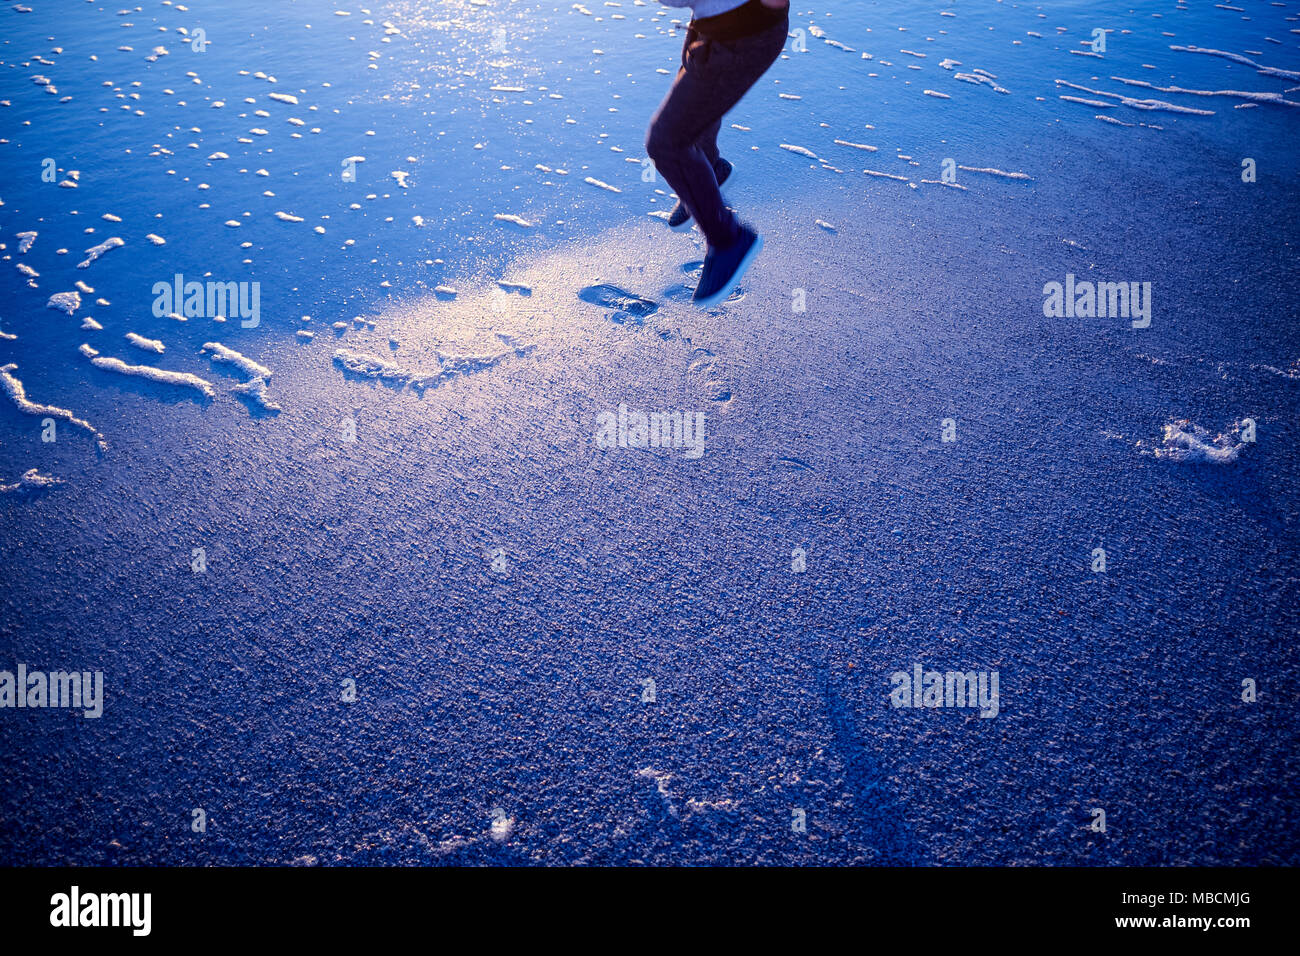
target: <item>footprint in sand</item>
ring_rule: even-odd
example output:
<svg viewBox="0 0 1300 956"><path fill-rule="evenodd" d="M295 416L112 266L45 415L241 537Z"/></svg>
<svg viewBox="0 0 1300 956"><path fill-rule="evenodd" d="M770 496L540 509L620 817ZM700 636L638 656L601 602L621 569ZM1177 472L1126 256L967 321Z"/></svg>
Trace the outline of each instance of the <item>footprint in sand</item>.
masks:
<svg viewBox="0 0 1300 956"><path fill-rule="evenodd" d="M657 303L608 283L597 283L581 290L577 295L581 300L608 310L607 317L613 322L641 327L647 318L657 312L659 307ZM695 380L703 379L699 387L711 400L724 406L731 401L732 395L729 385L718 379L716 369L716 356L705 348L697 348L692 352L687 373ZM666 341L679 337L675 332L662 329L654 329L660 338Z"/></svg>
<svg viewBox="0 0 1300 956"><path fill-rule="evenodd" d="M732 394L729 386L717 376L716 355L707 349L698 347L693 350L688 370L692 377L703 378L702 390L712 401L725 405L731 401Z"/></svg>
<svg viewBox="0 0 1300 956"><path fill-rule="evenodd" d="M702 273L704 263L701 259L684 263L681 267L681 271L695 280L685 283L675 284L664 290L663 296L674 301L689 302L693 297L696 286ZM739 286L724 302L729 303L737 302L744 298L745 292L743 286ZM716 306L706 311L712 313L717 312L720 306Z"/></svg>
<svg viewBox="0 0 1300 956"><path fill-rule="evenodd" d="M597 283L581 290L577 295L581 300L611 311L606 317L619 324L627 324L641 326L646 318L658 311L658 306L655 302L639 296L608 283Z"/></svg>

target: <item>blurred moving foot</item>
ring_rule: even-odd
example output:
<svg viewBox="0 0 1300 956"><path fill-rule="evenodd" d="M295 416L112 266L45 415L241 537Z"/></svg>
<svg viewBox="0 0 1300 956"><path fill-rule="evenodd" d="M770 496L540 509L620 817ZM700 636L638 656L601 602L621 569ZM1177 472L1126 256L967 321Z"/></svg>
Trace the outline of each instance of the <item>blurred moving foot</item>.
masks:
<svg viewBox="0 0 1300 956"><path fill-rule="evenodd" d="M762 237L751 227L742 224L740 236L734 244L721 249L709 249L706 254L701 277L693 297L694 304L702 308L711 307L721 302L733 292L763 246Z"/></svg>
<svg viewBox="0 0 1300 956"><path fill-rule="evenodd" d="M669 227L675 231L684 231L690 228L692 221L692 217L686 206L679 200L667 220ZM732 163L720 157L718 163L714 166L715 175L719 188L730 178L734 168Z"/></svg>

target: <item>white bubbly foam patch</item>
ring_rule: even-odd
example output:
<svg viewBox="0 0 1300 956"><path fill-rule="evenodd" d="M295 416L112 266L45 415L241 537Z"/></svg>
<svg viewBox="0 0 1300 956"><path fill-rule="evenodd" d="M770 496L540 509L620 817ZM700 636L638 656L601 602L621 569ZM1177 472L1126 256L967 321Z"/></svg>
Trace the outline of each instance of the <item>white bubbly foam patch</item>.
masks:
<svg viewBox="0 0 1300 956"><path fill-rule="evenodd" d="M47 308L59 310L71 315L81 306L80 293L73 291L53 294L47 302Z"/></svg>
<svg viewBox="0 0 1300 956"><path fill-rule="evenodd" d="M1234 423L1227 431L1213 436L1205 429L1183 418L1164 425L1161 441L1157 444L1138 442L1139 450L1156 458L1187 463L1227 464L1237 461L1246 443L1240 440L1241 423Z"/></svg>

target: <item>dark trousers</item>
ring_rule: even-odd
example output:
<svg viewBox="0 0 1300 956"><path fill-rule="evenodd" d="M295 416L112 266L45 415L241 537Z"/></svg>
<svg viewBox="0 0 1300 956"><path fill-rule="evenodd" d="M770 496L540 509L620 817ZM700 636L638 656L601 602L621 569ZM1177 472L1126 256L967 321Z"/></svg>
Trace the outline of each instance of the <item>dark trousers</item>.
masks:
<svg viewBox="0 0 1300 956"><path fill-rule="evenodd" d="M716 140L724 115L731 110L780 55L788 34L788 17L757 34L730 41L711 40L689 26L683 47L682 64L670 90L651 121L646 140L647 155L689 211L712 248L724 248L737 240L741 224L723 202L714 170L719 157Z"/></svg>

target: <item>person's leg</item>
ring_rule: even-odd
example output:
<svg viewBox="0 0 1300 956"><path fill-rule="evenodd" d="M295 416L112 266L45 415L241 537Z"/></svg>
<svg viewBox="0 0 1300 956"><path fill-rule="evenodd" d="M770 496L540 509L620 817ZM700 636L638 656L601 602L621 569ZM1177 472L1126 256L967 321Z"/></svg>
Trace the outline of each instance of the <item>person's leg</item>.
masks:
<svg viewBox="0 0 1300 956"><path fill-rule="evenodd" d="M717 139L721 126L721 118L718 118L697 140L697 144L701 149L709 163L716 169L721 158L717 144Z"/></svg>
<svg viewBox="0 0 1300 956"><path fill-rule="evenodd" d="M698 70L699 50L710 42L700 37L688 55L688 64L679 71L672 87L650 123L646 141L647 155L697 223L709 242L725 244L733 241L736 226L732 215L723 206L712 164L696 141L716 120L717 107L709 93L707 81L701 79Z"/></svg>
<svg viewBox="0 0 1300 956"><path fill-rule="evenodd" d="M721 157L717 144L717 139L721 126L721 116L700 135L696 142L704 152L706 158L715 169ZM682 52L682 68L686 66L688 52L692 44L699 36L698 32L692 27L688 26Z"/></svg>
<svg viewBox="0 0 1300 956"><path fill-rule="evenodd" d="M769 67L784 46L787 27L783 24L753 36L723 44L689 32L682 62L673 85L650 124L646 142L647 154L695 219L711 248L731 245L739 235L740 224L722 202L711 158L699 141L705 139L716 153L715 137L723 116L736 104Z"/></svg>
<svg viewBox="0 0 1300 956"><path fill-rule="evenodd" d="M717 137L721 124L720 120L712 125L696 142L714 170L716 182L720 188L728 181L733 171L733 165L721 157L717 145ZM692 215L684 202L679 198L666 220L668 226L675 231L681 231L690 228L692 221Z"/></svg>
<svg viewBox="0 0 1300 956"><path fill-rule="evenodd" d="M696 143L703 151L710 164L716 168L720 155L717 144L717 139L721 126L721 117L720 117L698 137ZM686 67L688 52L693 42L701 37L694 28L688 26L682 53L682 68Z"/></svg>

